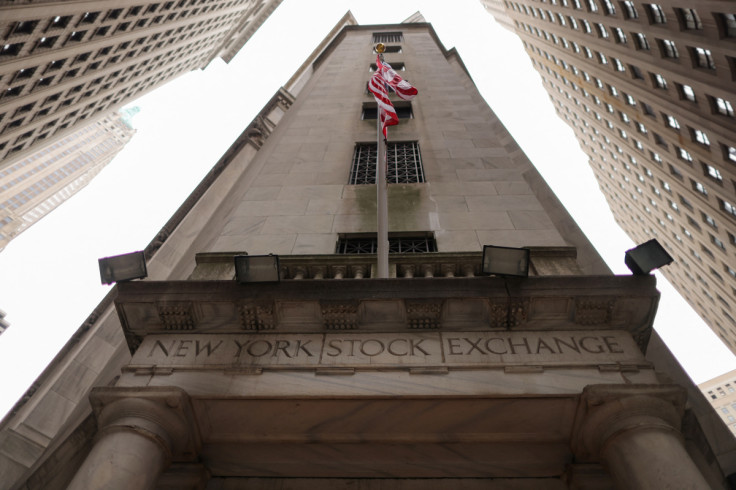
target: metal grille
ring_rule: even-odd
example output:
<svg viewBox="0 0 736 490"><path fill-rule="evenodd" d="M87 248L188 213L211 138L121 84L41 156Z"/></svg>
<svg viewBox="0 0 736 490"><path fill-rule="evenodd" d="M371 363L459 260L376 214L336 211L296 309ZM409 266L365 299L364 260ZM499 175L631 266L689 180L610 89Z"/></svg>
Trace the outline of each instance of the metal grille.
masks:
<svg viewBox="0 0 736 490"><path fill-rule="evenodd" d="M400 32L384 32L382 33L373 33L373 43L398 43L403 41L403 34Z"/></svg>
<svg viewBox="0 0 736 490"><path fill-rule="evenodd" d="M421 183L425 181L418 142L404 142L402 143L388 143L387 148L387 183ZM349 183L350 185L375 184L376 172L377 145L373 143L358 143L355 148Z"/></svg>
<svg viewBox="0 0 736 490"><path fill-rule="evenodd" d="M436 252L437 250L435 239L431 236L420 236L416 237L389 237L389 253L421 253ZM377 253L377 237L371 237L353 238L349 237L341 237L338 241L336 254L373 254Z"/></svg>

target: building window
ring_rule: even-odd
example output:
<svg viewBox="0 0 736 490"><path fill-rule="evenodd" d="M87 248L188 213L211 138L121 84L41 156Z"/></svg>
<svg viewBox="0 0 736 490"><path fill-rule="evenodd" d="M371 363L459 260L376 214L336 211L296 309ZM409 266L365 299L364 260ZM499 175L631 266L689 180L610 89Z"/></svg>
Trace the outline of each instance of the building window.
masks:
<svg viewBox="0 0 736 490"><path fill-rule="evenodd" d="M686 150L682 148L676 147L676 150L678 154L679 158L680 158L688 162L692 162L693 158L691 154Z"/></svg>
<svg viewBox="0 0 736 490"><path fill-rule="evenodd" d="M736 37L736 14L732 13L724 14L726 13L719 13L721 14L716 14L716 18L718 25L721 37Z"/></svg>
<svg viewBox="0 0 736 490"><path fill-rule="evenodd" d="M638 13L635 6L633 1L627 0L623 2L623 6L625 14L626 17L630 19L637 19L638 17Z"/></svg>
<svg viewBox="0 0 736 490"><path fill-rule="evenodd" d="M646 115L653 117L655 117L655 113L653 108L648 104L641 102L640 107L641 105L642 112Z"/></svg>
<svg viewBox="0 0 736 490"><path fill-rule="evenodd" d="M680 125L676 118L673 116L665 114L663 114L666 124L669 127L678 130L680 129Z"/></svg>
<svg viewBox="0 0 736 490"><path fill-rule="evenodd" d="M638 32L633 34L635 42L636 48L642 50L650 50L650 45L646 37L643 33L638 33Z"/></svg>
<svg viewBox="0 0 736 490"><path fill-rule="evenodd" d="M663 10L661 6L657 4L648 4L651 23L658 24L662 24L666 23L666 18Z"/></svg>
<svg viewBox="0 0 736 490"><path fill-rule="evenodd" d="M733 217L736 218L736 206L735 206L731 203L727 201L725 201L719 198L718 200L719 202L720 208L728 213Z"/></svg>
<svg viewBox="0 0 736 490"><path fill-rule="evenodd" d="M714 218L703 212L701 212L702 220L714 229L718 230L718 227L714 219Z"/></svg>
<svg viewBox="0 0 736 490"><path fill-rule="evenodd" d="M611 0L602 0L602 3L606 14L609 15L615 15L616 11L615 7Z"/></svg>
<svg viewBox="0 0 736 490"><path fill-rule="evenodd" d="M82 41L87 31L83 31L73 31L69 36L67 40L67 42L78 42Z"/></svg>
<svg viewBox="0 0 736 490"><path fill-rule="evenodd" d="M696 96L692 87L688 85L682 84L683 85L677 84L681 98L694 102L696 101Z"/></svg>
<svg viewBox="0 0 736 490"><path fill-rule="evenodd" d="M624 32L621 28L617 27L613 27L612 29L614 33L615 41L621 44L626 44L627 42L627 38Z"/></svg>
<svg viewBox="0 0 736 490"><path fill-rule="evenodd" d="M724 153L724 158L728 160L732 163L736 163L736 147L726 145L722 145L723 155Z"/></svg>
<svg viewBox="0 0 736 490"><path fill-rule="evenodd" d="M436 241L430 233L425 235L405 236L389 236L389 253L428 253L437 251ZM336 254L373 254L377 253L377 239L375 235L369 236L365 236L346 235L339 237L336 249Z"/></svg>
<svg viewBox="0 0 736 490"><path fill-rule="evenodd" d="M734 110L732 104L728 101L724 99L717 97L711 97L712 105L714 109L714 112L730 117L734 117Z"/></svg>
<svg viewBox="0 0 736 490"><path fill-rule="evenodd" d="M387 150L387 163L388 167L387 178L387 183L420 183L425 181L418 142L401 142L399 143L389 143ZM349 183L350 185L371 184L375 183L376 174L375 170L377 155L377 147L375 143L358 143L355 147Z"/></svg>
<svg viewBox="0 0 736 490"><path fill-rule="evenodd" d="M411 103L401 102L394 102L394 108L399 119L409 119L413 118ZM377 105L374 103L364 103L361 118L363 120L375 120L377 117Z"/></svg>
<svg viewBox="0 0 736 490"><path fill-rule="evenodd" d="M379 33L373 33L373 44L378 43L398 43L403 42L403 34L400 32L383 32Z"/></svg>
<svg viewBox="0 0 736 490"><path fill-rule="evenodd" d="M699 182L695 181L691 179L691 184L694 190L704 196L707 196L708 194L707 190L703 184Z"/></svg>
<svg viewBox="0 0 736 490"><path fill-rule="evenodd" d="M710 145L710 142L706 134L702 131L698 129L695 129L691 128L691 131L692 137L694 141L703 145L708 146Z"/></svg>
<svg viewBox="0 0 736 490"><path fill-rule="evenodd" d="M643 80L644 76L642 72L638 67L633 65L629 65L630 70L633 78L636 79Z"/></svg>
<svg viewBox="0 0 736 490"><path fill-rule="evenodd" d="M700 18L695 9L687 8L680 8L676 10L682 28L688 30L702 30L703 26Z"/></svg>
<svg viewBox="0 0 736 490"><path fill-rule="evenodd" d="M698 47L694 47L696 48L692 48L692 52L695 66L712 70L716 69L712 54L710 50Z"/></svg>
<svg viewBox="0 0 736 490"><path fill-rule="evenodd" d="M673 41L664 39L666 40L660 40L660 44L662 51L663 56L667 58L674 59L679 58L679 53L677 49L676 45Z"/></svg>
<svg viewBox="0 0 736 490"><path fill-rule="evenodd" d="M723 182L723 178L721 172L716 168L708 164L703 163L703 167L704 173L709 177L719 182Z"/></svg>
<svg viewBox="0 0 736 490"><path fill-rule="evenodd" d="M66 28L73 16L69 15L67 16L55 16L51 21L48 27L48 29Z"/></svg>

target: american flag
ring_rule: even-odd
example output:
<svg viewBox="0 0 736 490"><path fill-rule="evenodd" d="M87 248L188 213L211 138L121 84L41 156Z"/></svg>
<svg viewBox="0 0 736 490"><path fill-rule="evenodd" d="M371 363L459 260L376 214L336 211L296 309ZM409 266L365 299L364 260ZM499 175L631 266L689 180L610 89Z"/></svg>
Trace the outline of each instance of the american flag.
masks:
<svg viewBox="0 0 736 490"><path fill-rule="evenodd" d="M412 100L418 93L417 89L399 75L396 72L386 61L380 61L380 55L377 59L378 72L381 72L384 79L394 90L397 95L404 100Z"/></svg>
<svg viewBox="0 0 736 490"><path fill-rule="evenodd" d="M388 96L385 79L384 79L380 69L374 73L369 82L368 88L376 100L378 113L377 115L380 119L381 125L381 129L385 140L387 137L387 126L396 125L399 123L397 114Z"/></svg>

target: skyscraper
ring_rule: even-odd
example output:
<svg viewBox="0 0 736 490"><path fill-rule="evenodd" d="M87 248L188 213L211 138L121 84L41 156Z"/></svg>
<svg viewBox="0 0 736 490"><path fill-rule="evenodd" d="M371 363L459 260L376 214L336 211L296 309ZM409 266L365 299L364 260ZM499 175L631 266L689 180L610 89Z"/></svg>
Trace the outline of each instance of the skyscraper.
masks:
<svg viewBox="0 0 736 490"><path fill-rule="evenodd" d="M732 371L700 384L698 386L721 419L729 428L732 433L736 436L736 373Z"/></svg>
<svg viewBox="0 0 736 490"><path fill-rule="evenodd" d="M0 425L0 469L9 485L92 490L109 481L123 488L351 488L642 488L680 484L720 488L733 465L723 456L733 449L701 417L696 399L687 403L686 386L674 384L657 368L675 376L678 372L651 328L658 300L654 277L613 276L476 89L456 51L445 49L428 23L357 26L349 13L252 121L145 250L148 279L118 283ZM402 122L390 130L388 143L390 278L376 278L376 103L366 90L379 42L387 45L386 59L420 90L410 105L394 100ZM529 271L510 277L494 267L498 251ZM271 273L266 282L248 282L260 273Z"/></svg>
<svg viewBox="0 0 736 490"><path fill-rule="evenodd" d="M10 326L9 322L5 319L6 313L2 310L0 310L0 334L1 334Z"/></svg>
<svg viewBox="0 0 736 490"><path fill-rule="evenodd" d="M572 127L619 225L638 243L657 238L676 260L661 271L729 348L736 353L736 212L736 91L732 82L736 77L736 10L727 2L689 2L665 1L654 3L602 0L551 0L547 2L486 0L482 2L501 24L519 35L560 117Z"/></svg>
<svg viewBox="0 0 736 490"><path fill-rule="evenodd" d="M281 0L182 0L135 2L114 1L32 2L0 2L0 161L0 168L13 163L48 144L71 134L85 124L92 122L182 73L204 67L218 55L228 62L279 4Z"/></svg>
<svg viewBox="0 0 736 490"><path fill-rule="evenodd" d="M15 237L42 218L89 183L119 152L132 137L135 131L123 118L122 114L115 113L89 125L83 127L77 131L4 169L0 170L0 251Z"/></svg>

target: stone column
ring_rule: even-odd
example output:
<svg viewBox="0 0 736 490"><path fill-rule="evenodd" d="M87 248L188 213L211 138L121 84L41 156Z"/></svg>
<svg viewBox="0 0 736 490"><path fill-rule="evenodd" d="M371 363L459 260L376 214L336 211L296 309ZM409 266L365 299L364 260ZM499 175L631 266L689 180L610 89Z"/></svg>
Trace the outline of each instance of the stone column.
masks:
<svg viewBox="0 0 736 490"><path fill-rule="evenodd" d="M174 460L193 460L198 444L197 429L193 426L186 394L180 390L172 389L143 388L134 390L130 388L103 388L94 390L90 397L98 419L98 435L95 444L68 487L72 490L105 490L154 489L162 471Z"/></svg>
<svg viewBox="0 0 736 490"><path fill-rule="evenodd" d="M578 462L590 462L599 461L609 472L617 488L623 490L674 489L689 489L698 490L710 488L708 483L686 451L679 428L684 411L685 393L682 388L672 385L598 385L587 387L584 391L576 419L576 427L573 446Z"/></svg>

